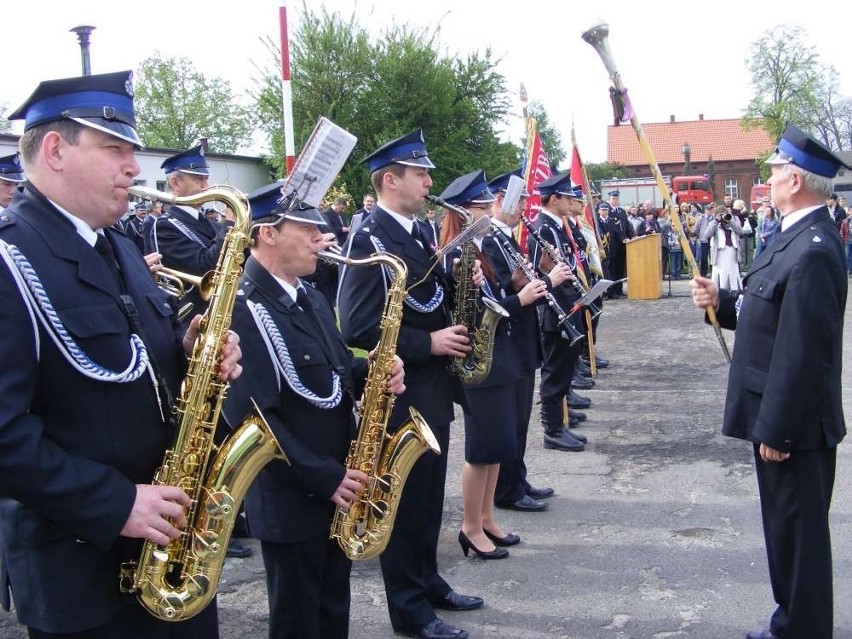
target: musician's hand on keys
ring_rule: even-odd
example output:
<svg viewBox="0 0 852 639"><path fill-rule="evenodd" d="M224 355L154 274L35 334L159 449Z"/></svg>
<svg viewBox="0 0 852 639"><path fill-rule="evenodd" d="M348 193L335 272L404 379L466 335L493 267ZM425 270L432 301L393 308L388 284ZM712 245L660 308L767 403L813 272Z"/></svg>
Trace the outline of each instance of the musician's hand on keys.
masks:
<svg viewBox="0 0 852 639"><path fill-rule="evenodd" d="M553 267L548 274L551 282L551 285L555 287L570 279L574 279L574 276L570 268L567 264L561 263Z"/></svg>
<svg viewBox="0 0 852 639"><path fill-rule="evenodd" d="M399 395L406 391L406 387L404 381L405 374L403 360L395 354L388 381L388 390L395 395Z"/></svg>
<svg viewBox="0 0 852 639"><path fill-rule="evenodd" d="M456 325L435 331L430 334L431 340L431 347L430 352L432 355L441 356L464 357L471 349L466 328L462 325Z"/></svg>
<svg viewBox="0 0 852 639"><path fill-rule="evenodd" d="M157 272L162 269L161 259L162 255L156 252L144 255L144 259L149 269L152 274Z"/></svg>
<svg viewBox="0 0 852 639"><path fill-rule="evenodd" d="M149 540L157 544L164 545L180 536L181 529L185 528L187 523L185 512L193 503L182 489L172 486L140 484L136 486L136 495L128 518L120 532L120 536Z"/></svg>
<svg viewBox="0 0 852 639"><path fill-rule="evenodd" d="M364 473L358 470L347 468L343 479L338 487L330 498L335 504L344 510L348 510L353 503L357 501L367 485L369 481L369 477Z"/></svg>
<svg viewBox="0 0 852 639"><path fill-rule="evenodd" d="M334 233L324 233L319 243L319 250L325 250L330 248L334 249L334 248L338 249L332 252L340 253L339 248L336 241L336 237Z"/></svg>
<svg viewBox="0 0 852 639"><path fill-rule="evenodd" d="M523 271L517 266L512 275L512 284L516 292L520 292L529 281Z"/></svg>
<svg viewBox="0 0 852 639"><path fill-rule="evenodd" d="M718 309L719 301L719 290L712 280L701 276L697 276L689 281L693 302L698 307L704 309L711 306L714 310Z"/></svg>
<svg viewBox="0 0 852 639"><path fill-rule="evenodd" d="M481 267L481 263L479 260L475 260L472 275L472 283L477 287L481 287L485 280Z"/></svg>
<svg viewBox="0 0 852 639"><path fill-rule="evenodd" d="M526 306L533 303L545 295L547 291L547 287L544 281L540 280L534 280L527 283L518 294L518 296L522 306Z"/></svg>

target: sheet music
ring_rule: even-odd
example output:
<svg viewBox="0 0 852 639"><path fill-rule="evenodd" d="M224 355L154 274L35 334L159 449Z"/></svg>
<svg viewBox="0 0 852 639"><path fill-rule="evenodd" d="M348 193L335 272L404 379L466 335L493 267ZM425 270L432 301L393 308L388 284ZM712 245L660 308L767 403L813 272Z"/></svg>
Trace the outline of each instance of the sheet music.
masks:
<svg viewBox="0 0 852 639"><path fill-rule="evenodd" d="M608 288L614 284L627 281L628 278L623 278L619 280L613 281L606 279L601 279L596 282L582 298L575 303L575 306L581 305L586 307L603 294Z"/></svg>
<svg viewBox="0 0 852 639"><path fill-rule="evenodd" d="M516 175L512 175L509 179L508 185L505 193L501 210L505 214L510 214L514 212L520 199L524 186L524 180L520 177Z"/></svg>
<svg viewBox="0 0 852 639"><path fill-rule="evenodd" d="M295 195L295 199L318 208L356 144L358 138L325 117L321 117L297 160L291 173L287 178L282 190L285 196Z"/></svg>

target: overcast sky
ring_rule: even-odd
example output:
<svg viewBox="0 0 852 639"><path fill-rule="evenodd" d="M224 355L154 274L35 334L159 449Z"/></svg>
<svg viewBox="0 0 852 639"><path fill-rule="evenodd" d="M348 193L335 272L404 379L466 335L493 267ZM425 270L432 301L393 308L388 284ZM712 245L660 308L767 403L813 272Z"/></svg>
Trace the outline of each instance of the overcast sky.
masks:
<svg viewBox="0 0 852 639"><path fill-rule="evenodd" d="M328 0L307 3L315 11L321 6L347 17L353 13L378 36L391 23L440 27L440 41L450 54L490 48L502 60L498 69L506 76L516 115L506 125L506 137L518 142L523 130L517 91L523 81L531 100L541 101L569 148L572 118L580 148L587 163L606 160L606 127L611 121L607 74L596 52L579 37L584 30L602 19L610 24L610 49L642 123L696 119L701 112L708 119L739 117L753 94L746 65L749 47L766 29L782 22L804 27L823 60L838 69L843 94L852 94L852 56L847 26L828 0L811 0L796 11L776 11L777 3L724 0L692 4L679 0L568 2L561 0L530 0L508 3L465 2L461 0L367 0ZM70 28L84 23L96 26L91 45L92 73L132 69L156 51L167 56L188 56L204 74L225 77L238 90L246 89L257 74L252 62L268 62L260 39L268 34L278 40L279 0L248 0L232 3L149 0L122 3L111 0L26 0L5 6L2 36L4 59L0 85L0 102L15 109L41 80L80 75L80 49ZM304 8L302 2L289 1L287 11L292 30Z"/></svg>

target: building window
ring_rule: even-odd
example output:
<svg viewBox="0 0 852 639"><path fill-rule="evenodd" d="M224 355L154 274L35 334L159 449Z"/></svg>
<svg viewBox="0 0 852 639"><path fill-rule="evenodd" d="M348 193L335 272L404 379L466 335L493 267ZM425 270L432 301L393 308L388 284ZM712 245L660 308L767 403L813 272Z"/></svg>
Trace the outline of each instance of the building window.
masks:
<svg viewBox="0 0 852 639"><path fill-rule="evenodd" d="M725 178L725 188L724 195L729 196L733 199L738 199L739 195L738 186L736 178Z"/></svg>
<svg viewBox="0 0 852 639"><path fill-rule="evenodd" d="M763 179L759 175L753 178L753 185L760 185L765 183Z"/></svg>
<svg viewBox="0 0 852 639"><path fill-rule="evenodd" d="M134 179L134 186L146 186L147 184L147 180L141 179Z"/></svg>
<svg viewBox="0 0 852 639"><path fill-rule="evenodd" d="M157 180L156 183L156 189L159 191L164 192L166 191L167 181Z"/></svg>

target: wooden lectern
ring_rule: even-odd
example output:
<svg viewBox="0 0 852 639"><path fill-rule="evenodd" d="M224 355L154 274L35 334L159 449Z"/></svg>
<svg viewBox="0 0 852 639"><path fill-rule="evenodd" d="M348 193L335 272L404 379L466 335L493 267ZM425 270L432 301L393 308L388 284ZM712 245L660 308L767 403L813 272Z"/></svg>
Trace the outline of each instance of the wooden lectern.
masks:
<svg viewBox="0 0 852 639"><path fill-rule="evenodd" d="M630 241L626 244L627 264L627 277L628 299L657 299L661 297L662 291L661 234L653 234L640 237Z"/></svg>

